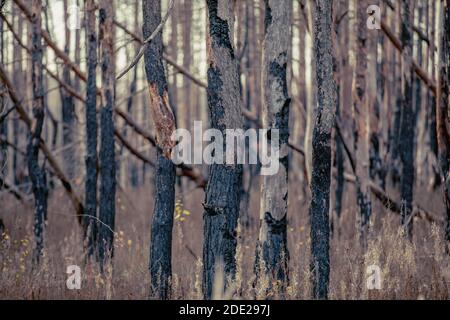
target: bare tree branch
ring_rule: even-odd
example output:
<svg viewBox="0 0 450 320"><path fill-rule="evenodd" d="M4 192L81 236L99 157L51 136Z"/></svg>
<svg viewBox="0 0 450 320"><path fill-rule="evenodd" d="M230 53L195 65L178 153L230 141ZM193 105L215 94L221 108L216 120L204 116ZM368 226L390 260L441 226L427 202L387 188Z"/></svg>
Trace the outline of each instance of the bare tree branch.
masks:
<svg viewBox="0 0 450 320"><path fill-rule="evenodd" d="M171 0L170 4L169 2L169 7L166 14L159 25L158 26L148 38L144 40L143 45L140 49L137 55L129 65L122 71L119 74L116 78L117 81L121 78L138 63L140 59L141 59L152 40L157 36L162 29L164 25L168 19L170 15L174 5L174 0Z"/></svg>

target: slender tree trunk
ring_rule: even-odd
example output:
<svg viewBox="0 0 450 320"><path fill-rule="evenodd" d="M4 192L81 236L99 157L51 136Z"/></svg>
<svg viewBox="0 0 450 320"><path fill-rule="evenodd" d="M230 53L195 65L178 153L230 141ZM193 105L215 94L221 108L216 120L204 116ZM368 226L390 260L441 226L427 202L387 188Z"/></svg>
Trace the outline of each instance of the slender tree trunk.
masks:
<svg viewBox="0 0 450 320"><path fill-rule="evenodd" d="M191 36L192 14L192 0L184 0L183 14L184 18L184 24L182 37L183 43L183 66L186 70L190 69L192 55L191 44ZM183 117L180 113L177 121L182 121L184 127L189 129L190 125L189 122L190 118L191 102L191 80L184 76L183 81L183 90L184 94L183 107ZM182 116L183 120L179 118Z"/></svg>
<svg viewBox="0 0 450 320"><path fill-rule="evenodd" d="M102 75L102 92L101 125L100 166L100 196L99 219L103 222L98 224L98 256L102 269L107 259L112 257L113 253L113 244L115 221L115 202L116 180L114 129L113 112L115 97L115 71L114 48L114 32L113 28L114 10L114 1L106 0L101 0L99 14L99 33Z"/></svg>
<svg viewBox="0 0 450 320"><path fill-rule="evenodd" d="M386 144L386 140L383 133L383 129L382 124L386 121L381 121L382 113L388 121L388 117L383 112L383 103L385 100L385 95L386 74L383 72L387 63L387 42L385 45L385 39L383 33L370 32L369 37L370 63L368 69L369 88L371 92L370 97L370 106L374 109L371 113L370 128L370 178L375 181L384 189L385 187L385 171L382 153ZM383 11L387 9L383 2L377 1L372 4L379 5ZM376 73L376 78L372 77L373 73ZM378 51L379 46L382 49Z"/></svg>
<svg viewBox="0 0 450 320"><path fill-rule="evenodd" d="M348 53L346 37L348 34L348 23L346 23L345 28L342 25L345 21L334 21L334 28L336 43L334 62L334 67L335 77L337 78L336 89L336 118L341 122L341 118L344 106L342 96L344 89L344 80L345 74L344 69L347 63ZM340 235L340 220L342 209L342 205L344 190L344 149L342 140L335 130L334 134L335 150L334 162L336 169L335 204L331 221L331 230L332 234L337 231L339 237ZM338 18L343 19L340 15L342 15L349 10L349 4L348 0L340 0L337 6L340 10L334 14L339 15ZM340 32L342 28L344 32Z"/></svg>
<svg viewBox="0 0 450 320"><path fill-rule="evenodd" d="M223 274L217 274L218 278L224 276L224 288L229 280L233 280L236 270L235 252L236 248L236 230L240 204L240 187L242 171L242 165L234 164L215 164L211 165L204 206L203 287L203 292L206 299L211 298L216 274L216 270L223 269ZM220 130L225 137L225 129L243 129L243 122L241 108L237 62L235 58L233 46L233 14L232 3L227 0L207 0L209 24L209 32L207 36L208 66L208 87L207 92L212 128ZM220 292L221 288L214 288Z"/></svg>
<svg viewBox="0 0 450 320"><path fill-rule="evenodd" d="M400 132L400 157L402 165L401 184L402 214L402 224L404 225L406 234L410 237L412 236L412 208L414 180L414 137L415 133L414 122L414 114L412 97L413 95L412 76L413 72L412 65L412 38L413 7L410 0L402 0L401 13L401 19L402 23L401 28L402 50L401 66L402 82L402 102Z"/></svg>
<svg viewBox="0 0 450 320"><path fill-rule="evenodd" d="M43 253L44 243L44 220L47 209L47 190L45 172L44 168L41 168L39 164L39 147L44 120L44 97L43 80L42 59L43 53L41 31L41 20L42 4L41 0L32 0L32 13L31 28L32 26L31 43L31 62L32 94L33 99L32 107L33 117L32 124L28 139L27 151L28 161L28 171L32 184L35 203L34 231L35 241L35 245L33 253L33 263L39 263Z"/></svg>
<svg viewBox="0 0 450 320"><path fill-rule="evenodd" d="M287 71L288 49L290 38L290 7L287 0L278 1L266 0L265 31L265 36L263 44L263 64L262 77L263 107L262 112L263 128L270 130L275 130L279 131L280 155L280 166L278 172L272 175L262 175L260 213L260 228L257 249L257 261L264 261L265 270L260 270L268 274L270 282L281 281L281 290L284 291L286 282L288 278L288 264L289 254L287 244L287 218L288 196L289 115L290 99L288 95L287 80ZM276 137L272 133L271 137Z"/></svg>
<svg viewBox="0 0 450 320"><path fill-rule="evenodd" d="M94 251L94 247L97 237L97 224L94 217L97 217L97 136L98 132L97 123L97 111L96 113L97 97L96 71L97 63L97 39L95 9L95 0L85 0L85 18L86 40L87 73L86 96L86 111L85 115L86 127L86 151L85 162L86 168L85 191L85 211L84 224L87 232L85 238L88 256L91 256Z"/></svg>
<svg viewBox="0 0 450 320"><path fill-rule="evenodd" d="M75 104L73 96L70 94L61 86L60 90L61 94L62 110L62 120L63 146L66 147L63 152L64 164L69 179L73 178L75 173L74 162L75 155L74 150L71 145L73 142L74 123L75 117ZM68 0L63 0L64 13L64 17L66 24L64 29L65 31L65 41L64 52L68 57L70 53L71 33L68 24L69 17L68 12L69 14ZM70 69L68 65L64 63L63 70L63 80L66 85L71 86L71 82Z"/></svg>
<svg viewBox="0 0 450 320"><path fill-rule="evenodd" d="M22 52L20 46L14 46L13 51L13 55L17 60L13 65L13 78L14 86L18 88L22 87L25 82L25 76L23 72ZM19 178L20 156L17 150L13 150L12 159L12 167L13 181L16 186L20 183ZM12 143L17 146L19 144L20 126L20 121L16 116L12 121ZM13 6L13 17L17 17L18 34L21 35L23 28L23 18L21 14L19 9L15 6Z"/></svg>
<svg viewBox="0 0 450 320"><path fill-rule="evenodd" d="M333 73L332 38L332 15L333 1L327 0L315 0L314 25L314 44L316 64L316 70L318 99L312 144L312 171L311 188L312 196L310 208L311 240L311 266L313 297L317 299L328 299L328 292L330 265L329 252L329 211L331 172L331 133L334 122L334 118L336 95L336 88Z"/></svg>
<svg viewBox="0 0 450 320"><path fill-rule="evenodd" d="M428 101L429 105L427 109L427 118L429 134L429 147L436 159L438 159L438 152L436 115L437 108L436 105L436 96L432 92L428 91ZM428 34L430 39L433 39L430 44L428 50L429 62L430 68L430 75L433 79L436 75L435 74L436 67L434 49L435 51L436 47L434 43L435 35L435 25L436 1L432 1L432 2L428 4L429 8L428 21L429 30ZM432 186L435 187L439 186L441 179L439 171L439 167L433 162L431 165L431 168L434 173L434 176L432 180Z"/></svg>
<svg viewBox="0 0 450 320"><path fill-rule="evenodd" d="M356 58L356 63L352 86L353 94L353 106L352 110L355 136L354 140L356 173L357 179L356 188L357 186L357 201L359 209L360 226L360 236L361 244L365 247L371 211L371 206L369 184L369 163L369 141L370 127L369 120L371 113L369 109L369 101L367 97L367 44L368 40L367 31L367 15L366 11L369 4L366 0L361 0L356 3L357 9L355 54Z"/></svg>
<svg viewBox="0 0 450 320"><path fill-rule="evenodd" d="M308 19L308 28L309 32L306 34L305 49L305 55L310 58L310 63L306 63L306 77L310 78L306 82L306 124L304 141L305 159L305 165L306 177L309 185L311 184L312 174L312 151L311 153L314 121L314 109L317 103L317 91L314 85L316 82L315 57L313 51L313 41L314 41L312 32L314 23L313 18L313 2L308 1L306 5L307 14L306 15Z"/></svg>
<svg viewBox="0 0 450 320"><path fill-rule="evenodd" d="M7 152L8 147L6 142L8 138L8 128L6 119L3 119L3 117L7 112L6 107L6 103L7 101L3 93L5 89L3 83L0 83L0 92L3 92L0 95L0 117L2 117L0 121L0 177L3 178L7 176L7 159L8 155ZM3 19L0 19L0 62L3 66L5 62L5 41L4 24Z"/></svg>
<svg viewBox="0 0 450 320"><path fill-rule="evenodd" d="M156 131L157 153L157 159L155 175L155 204L153 214L151 230L150 264L149 266L151 279L150 296L162 299L170 298L172 272L171 267L171 257L173 217L175 198L175 167L170 158L170 151L173 146L170 142L170 136L175 127L175 119L169 102L167 81L163 63L163 46L161 32L152 41L145 53L145 67L150 96L150 109ZM143 32L144 38L148 38L161 22L161 0L143 0Z"/></svg>
<svg viewBox="0 0 450 320"><path fill-rule="evenodd" d="M441 30L440 36L439 57L439 65L438 70L439 76L436 117L437 119L437 129L439 163L441 168L444 198L444 202L446 207L446 230L447 252L450 250L448 244L450 241L450 0L441 0L440 23L439 23Z"/></svg>

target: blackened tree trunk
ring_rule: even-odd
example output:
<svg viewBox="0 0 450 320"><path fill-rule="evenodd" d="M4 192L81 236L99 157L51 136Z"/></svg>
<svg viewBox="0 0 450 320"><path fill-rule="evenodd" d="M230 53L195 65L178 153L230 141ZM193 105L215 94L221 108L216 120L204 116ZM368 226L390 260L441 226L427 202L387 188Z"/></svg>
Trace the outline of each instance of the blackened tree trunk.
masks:
<svg viewBox="0 0 450 320"><path fill-rule="evenodd" d="M402 56L401 63L402 85L402 103L400 129L400 156L402 167L401 181L402 217L402 223L405 229L406 234L410 237L412 236L412 209L413 197L414 175L414 134L415 130L414 125L414 116L412 96L413 96L412 76L413 72L412 63L412 43L413 39L412 35L413 13L413 9L411 4L411 0L402 0L401 11L401 23Z"/></svg>
<svg viewBox="0 0 450 320"><path fill-rule="evenodd" d="M99 20L99 31L102 77L102 89L101 128L100 163L100 199L99 218L102 222L98 224L98 257L102 268L107 258L112 257L113 253L113 244L115 220L115 199L116 183L115 176L116 170L115 166L114 131L113 111L115 96L114 34L113 27L114 1L106 0L100 1Z"/></svg>
<svg viewBox="0 0 450 320"><path fill-rule="evenodd" d="M279 131L280 155L280 168L274 175L262 175L259 237L257 247L257 261L264 261L265 270L260 272L266 272L269 277L270 284L274 281L280 281L282 285L280 289L284 291L285 283L288 278L288 260L289 256L287 244L287 218L288 196L289 115L290 99L288 95L287 80L287 63L290 34L290 10L289 1L285 0L279 1L265 0L265 36L263 44L263 64L262 77L263 107L263 128L270 130L275 130ZM269 145L272 140L268 139Z"/></svg>
<svg viewBox="0 0 450 320"><path fill-rule="evenodd" d="M352 109L355 139L354 140L356 173L357 179L356 188L357 186L357 201L359 210L360 228L360 238L362 246L365 247L371 211L371 206L369 184L369 143L369 137L370 131L369 124L369 120L371 113L369 109L369 101L367 97L367 78L366 80L367 71L367 15L366 11L369 4L366 0L361 0L357 2L356 37L355 49L356 63L353 81L353 105Z"/></svg>
<svg viewBox="0 0 450 320"><path fill-rule="evenodd" d="M85 115L86 127L86 151L85 162L86 168L85 191L85 215L83 219L86 232L85 237L87 252L90 257L93 253L97 228L95 217L97 217L97 124L97 114L96 110L97 100L96 76L97 58L97 39L95 9L95 0L85 0L85 17L86 39L87 72L86 97L86 111Z"/></svg>
<svg viewBox="0 0 450 320"><path fill-rule="evenodd" d="M446 207L446 229L447 251L449 251L450 233L450 0L445 0L441 2L442 9L440 14L441 16L440 26L441 30L440 38L439 57L439 65L438 69L439 75L436 116L437 120L438 152L443 184L444 200Z"/></svg>
<svg viewBox="0 0 450 320"><path fill-rule="evenodd" d="M224 288L214 288L219 292L227 286L227 282L234 278L236 270L235 254L236 250L236 230L240 204L240 187L242 172L242 165L238 165L235 160L234 164L211 164L204 205L204 236L203 259L203 291L205 299L210 299L212 295L213 284L215 279L215 270L223 270L223 274L216 276L223 277ZM225 138L227 129L243 129L239 84L238 67L233 48L233 12L232 3L227 0L207 0L207 4L209 23L209 32L207 36L208 66L208 83L207 94L212 128L220 130Z"/></svg>
<svg viewBox="0 0 450 320"><path fill-rule="evenodd" d="M43 55L41 29L41 24L42 0L32 0L32 13L31 26L32 30L31 37L31 56L32 100L32 105L33 119L31 129L29 134L27 147L28 167L29 175L32 183L32 187L35 201L35 208L34 229L35 245L33 253L33 263L39 263L43 253L44 241L44 220L47 209L47 191L45 172L44 168L41 168L39 164L39 148L44 120L44 99L43 78L42 59Z"/></svg>
<svg viewBox="0 0 450 320"><path fill-rule="evenodd" d="M175 128L175 119L169 102L167 81L163 63L163 50L162 35L160 32L153 40L145 52L145 67L150 96L150 108L153 121L156 129L157 157L155 176L155 203L152 220L151 233L150 261L149 266L151 279L150 296L164 300L170 298L171 264L173 218L175 198L175 180L176 174L174 165L170 159L170 152L173 145L170 140L170 136ZM161 0L143 0L143 32L144 38L148 38L161 22Z"/></svg>
<svg viewBox="0 0 450 320"><path fill-rule="evenodd" d="M333 1L327 0L315 0L314 23L314 42L318 98L312 145L312 172L311 187L312 197L310 207L311 241L311 266L313 297L317 299L327 299L328 292L330 265L329 252L329 209L331 174L331 133L334 122L334 116L336 96L336 89L333 74L332 39L332 15Z"/></svg>

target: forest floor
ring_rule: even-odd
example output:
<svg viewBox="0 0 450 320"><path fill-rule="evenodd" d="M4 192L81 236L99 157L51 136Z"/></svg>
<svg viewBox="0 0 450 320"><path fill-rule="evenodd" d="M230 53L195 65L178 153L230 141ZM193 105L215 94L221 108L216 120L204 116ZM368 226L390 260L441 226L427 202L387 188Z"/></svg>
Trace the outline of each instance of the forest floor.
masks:
<svg viewBox="0 0 450 320"><path fill-rule="evenodd" d="M31 253L33 244L32 227L32 201L21 203L6 193L0 194L0 216L6 227L0 246L0 299L144 299L148 297L149 281L148 267L151 213L153 207L151 186L143 186L137 189L127 190L119 189L117 193L117 207L115 249L112 265L102 277L96 266L84 264L81 234L70 203L60 187L51 192L45 238L45 256L41 267L33 270L31 263ZM409 242L401 233L399 216L386 210L377 200L373 200L373 212L367 250L365 254L359 243L356 225L357 210L352 185L347 183L339 231L334 232L331 243L330 299L448 299L450 272L448 259L445 255L442 226L415 217L413 242ZM187 192L177 205L179 214L174 221L173 238L173 260L172 299L201 299L202 219L203 190L186 188ZM289 284L285 299L310 299L309 270L310 240L308 218L308 201L299 188L295 188L291 182L289 198ZM240 227L238 233L237 266L238 270L233 297L241 299L263 298L263 294L253 287L254 279L253 268L258 228L259 191L256 178L249 206L250 223L248 227ZM416 187L416 202L431 212L443 212L439 190L418 192ZM80 265L82 281L80 290L69 290L66 286L66 268L70 265ZM367 268L372 265L379 266L381 271L381 290L368 290L366 285L368 277Z"/></svg>

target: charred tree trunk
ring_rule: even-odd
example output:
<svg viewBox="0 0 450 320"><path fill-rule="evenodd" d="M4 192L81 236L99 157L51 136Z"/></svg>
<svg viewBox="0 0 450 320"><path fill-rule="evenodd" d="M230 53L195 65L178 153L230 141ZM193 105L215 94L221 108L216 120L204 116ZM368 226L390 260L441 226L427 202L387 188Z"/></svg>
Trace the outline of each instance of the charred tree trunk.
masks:
<svg viewBox="0 0 450 320"><path fill-rule="evenodd" d="M150 110L156 131L157 153L157 159L155 175L155 204L153 214L151 230L150 264L149 266L151 279L150 296L164 300L170 298L170 285L172 273L171 266L171 257L173 218L175 198L175 180L176 174L174 165L170 158L170 152L173 145L169 138L175 128L175 119L169 101L168 89L163 62L163 46L161 33L159 33L151 43L145 53L145 67L150 96ZM143 0L143 32L144 38L148 38L161 22L161 0Z"/></svg>
<svg viewBox="0 0 450 320"><path fill-rule="evenodd" d="M312 197L310 207L311 241L311 266L313 297L317 299L328 299L328 292L330 265L329 252L329 211L331 172L331 133L334 122L334 116L336 96L336 90L333 73L332 38L332 15L333 1L327 0L315 0L314 25L314 49L315 53L318 100L313 134L312 151L312 170L311 189Z"/></svg>
<svg viewBox="0 0 450 320"><path fill-rule="evenodd" d="M97 134L98 130L97 125L97 111L96 113L97 97L96 71L97 63L97 39L95 9L95 0L85 0L85 17L86 39L87 73L86 96L86 111L85 115L86 127L86 151L85 162L86 168L85 191L85 212L84 223L86 231L85 239L87 247L87 252L90 257L94 253L94 245L96 241L97 227L94 217L97 217Z"/></svg>
<svg viewBox="0 0 450 320"><path fill-rule="evenodd" d="M102 269L107 258L111 258L113 254L113 244L115 221L115 202L116 180L114 130L113 112L115 97L115 71L114 48L114 31L113 29L114 1L106 0L101 0L99 14L99 32L102 76L102 92L101 125L100 166L100 197L99 218L102 223L98 223L98 256Z"/></svg>
<svg viewBox="0 0 450 320"><path fill-rule="evenodd" d="M290 7L287 0L279 1L265 0L265 37L263 43L263 64L262 77L263 107L263 128L276 131L279 135L271 134L270 138L279 138L280 154L280 166L278 172L272 175L266 175L262 176L260 212L260 228L257 249L257 261L264 261L265 270L259 270L268 274L270 284L275 281L281 281L281 290L284 291L288 275L288 264L289 254L287 244L287 218L288 196L289 115L290 99L288 95L287 80L287 68L288 50L290 38ZM269 138L268 143L272 143Z"/></svg>
<svg viewBox="0 0 450 320"><path fill-rule="evenodd" d="M210 299L212 295L213 284L216 274L216 269L223 269L223 274L216 276L225 278L224 287L228 286L226 281L234 278L236 270L235 252L236 248L236 230L240 204L240 187L242 171L242 165L236 164L214 164L210 166L210 173L206 191L204 206L203 287L204 298ZM209 24L209 32L207 36L208 52L208 83L207 94L212 128L220 130L225 138L227 129L243 129L238 73L238 67L233 48L233 12L232 3L227 0L207 0ZM225 288L215 288L220 291Z"/></svg>
<svg viewBox="0 0 450 320"><path fill-rule="evenodd" d="M41 0L32 0L32 14L31 25L32 29L31 40L31 57L32 99L32 107L33 117L31 129L29 134L27 148L28 166L28 170L32 185L35 202L34 233L35 241L35 245L33 253L33 263L39 263L43 253L44 241L44 219L46 215L47 207L47 191L45 169L40 167L39 162L39 148L44 120L44 98L42 62L43 52L41 30L41 20L42 4Z"/></svg>
<svg viewBox="0 0 450 320"><path fill-rule="evenodd" d="M413 8L411 4L411 0L402 0L401 13L401 28L402 50L401 66L402 84L402 102L401 113L400 136L400 157L402 166L401 183L402 215L402 224L404 225L406 234L410 237L412 236L412 208L414 180L414 136L415 132L413 103L412 98L413 94L412 77L413 72L412 63L412 42Z"/></svg>
<svg viewBox="0 0 450 320"><path fill-rule="evenodd" d="M450 233L450 0L443 0L441 3L442 8L440 14L441 19L439 24L441 29L440 37L439 56L439 65L438 69L439 77L436 118L437 118L437 130L439 163L441 168L443 186L444 200L446 208L446 229L447 251L449 251Z"/></svg>

